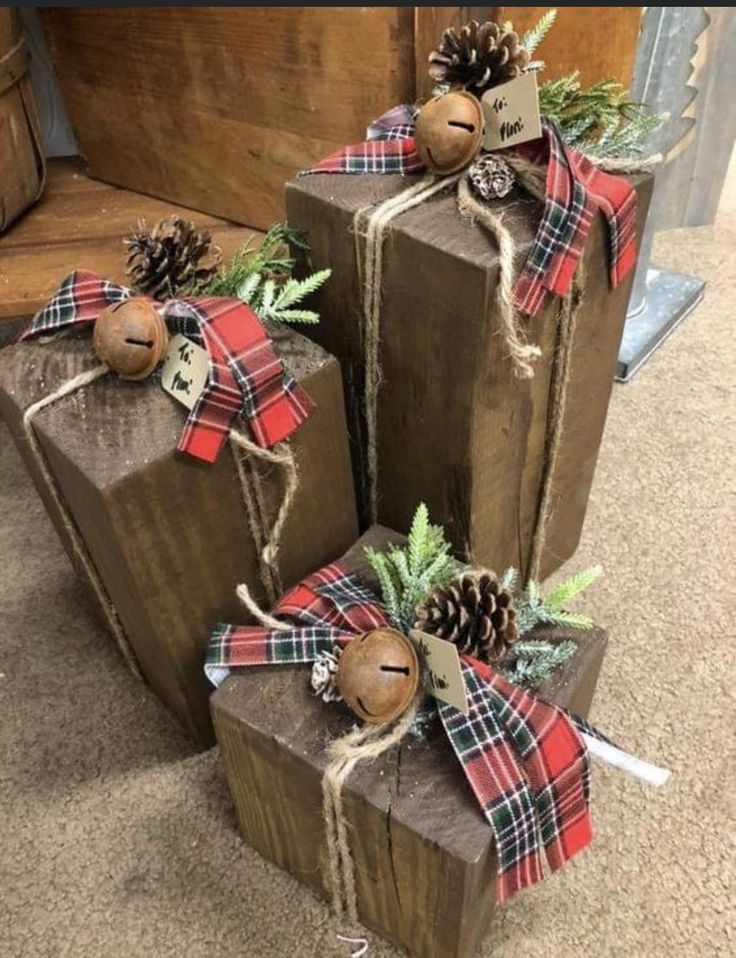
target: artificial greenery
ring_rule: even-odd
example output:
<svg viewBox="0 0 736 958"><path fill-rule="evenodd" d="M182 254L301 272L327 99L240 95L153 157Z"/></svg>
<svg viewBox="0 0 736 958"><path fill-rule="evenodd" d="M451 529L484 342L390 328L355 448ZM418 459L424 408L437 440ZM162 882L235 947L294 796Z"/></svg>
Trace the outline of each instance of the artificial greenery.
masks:
<svg viewBox="0 0 736 958"><path fill-rule="evenodd" d="M262 320L291 323L318 323L319 313L299 306L303 299L321 286L332 275L329 269L317 271L301 279L293 279L292 272L298 261L291 250L306 259L310 248L303 232L291 228L284 224L276 224L269 229L260 246L256 246L253 239L249 239L205 290L208 295L238 298L251 307Z"/></svg>
<svg viewBox="0 0 736 958"><path fill-rule="evenodd" d="M558 79L545 82L539 88L540 112L555 121L569 145L593 158L632 156L641 154L645 148L647 138L666 118L666 114L652 114L644 104L631 100L627 89L615 80L605 79L583 89L580 74L576 71Z"/></svg>
<svg viewBox="0 0 736 958"><path fill-rule="evenodd" d="M435 586L444 584L451 579L457 568L455 560L450 556L450 544L446 541L442 527L430 524L428 510L425 504L421 503L415 513L406 545L402 547L392 545L383 553L369 547L365 550L366 557L378 576L383 604L392 625L403 632L408 632L414 626L417 605Z"/></svg>
<svg viewBox="0 0 736 958"><path fill-rule="evenodd" d="M568 611L566 607L569 602L589 587L600 575L602 571L601 566L594 566L571 577L562 583L546 596L542 595L539 583L534 581L528 582L525 588L516 595L514 602L517 613L517 625L519 636L523 636L536 626L543 625L580 629L590 628L593 624L592 619L586 615ZM518 581L518 571L510 567L501 578L501 584L504 588L514 590Z"/></svg>
<svg viewBox="0 0 736 958"><path fill-rule="evenodd" d="M515 685L526 688L538 686L547 680L555 669L573 655L578 647L573 640L566 640L559 643L554 643L544 640L516 641L504 660L501 669L503 675Z"/></svg>
<svg viewBox="0 0 736 958"><path fill-rule="evenodd" d="M548 34L555 21L557 14L556 8L552 8L543 14L534 26L525 32L520 41L521 45L527 52L531 56Z"/></svg>
<svg viewBox="0 0 736 958"><path fill-rule="evenodd" d="M584 614L571 612L566 608L569 602L590 586L601 574L601 566L595 566L570 577L545 596L541 592L539 583L531 580L515 598L514 603L517 613L517 626L520 638L513 646L503 661L501 669L506 678L515 684L525 687L535 687L547 680L555 669L572 655L578 646L571 640L555 643L541 639L523 639L535 627L544 625L586 630L593 625L592 619ZM508 589L514 589L518 581L518 571L510 567L501 578L501 585Z"/></svg>

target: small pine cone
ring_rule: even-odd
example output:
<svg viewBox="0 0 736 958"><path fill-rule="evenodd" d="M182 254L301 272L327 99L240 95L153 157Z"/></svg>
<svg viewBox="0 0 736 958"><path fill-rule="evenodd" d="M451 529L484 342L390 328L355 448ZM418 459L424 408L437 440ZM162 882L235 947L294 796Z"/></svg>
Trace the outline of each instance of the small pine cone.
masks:
<svg viewBox="0 0 736 958"><path fill-rule="evenodd" d="M149 231L143 221L124 241L127 251L126 272L134 288L140 292L162 301L178 295L193 295L205 287L217 276L221 263L221 250L212 242L209 230L197 230L194 223L174 215L160 221Z"/></svg>
<svg viewBox="0 0 736 958"><path fill-rule="evenodd" d="M452 87L462 87L480 97L487 89L512 79L523 73L530 61L529 54L520 44L518 35L512 30L508 30L493 21L486 21L481 25L474 19L458 31L453 28L446 29L439 44L429 57L429 76L437 82L448 84Z"/></svg>
<svg viewBox="0 0 736 958"><path fill-rule="evenodd" d="M481 199L486 200L502 198L509 194L515 185L516 179L513 168L501 157L491 153L482 153L469 168L468 176L471 186Z"/></svg>
<svg viewBox="0 0 736 958"><path fill-rule="evenodd" d="M321 651L313 663L310 683L313 693L319 696L326 702L341 701L342 697L337 687L337 675L341 649L336 645L332 652Z"/></svg>
<svg viewBox="0 0 736 958"><path fill-rule="evenodd" d="M416 628L454 643L460 653L467 653L486 662L495 662L501 659L517 638L516 614L511 593L502 586L494 573L486 570L464 572L453 579L447 586L435 588L417 609Z"/></svg>

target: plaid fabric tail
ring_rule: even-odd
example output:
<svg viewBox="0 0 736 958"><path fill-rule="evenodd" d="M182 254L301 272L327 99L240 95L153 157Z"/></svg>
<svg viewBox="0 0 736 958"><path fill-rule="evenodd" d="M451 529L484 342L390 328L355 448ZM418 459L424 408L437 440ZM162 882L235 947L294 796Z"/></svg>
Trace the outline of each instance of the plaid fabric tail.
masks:
<svg viewBox="0 0 736 958"><path fill-rule="evenodd" d="M181 322L187 309L195 319L209 358L208 384L191 412L178 447L182 451L209 462L215 461L227 439L235 417L241 412L247 419L255 442L262 447L269 448L292 434L307 417L314 405L302 388L286 373L261 322L250 308L238 300L215 297L181 301L172 304L177 322ZM167 319L170 307L167 303Z"/></svg>
<svg viewBox="0 0 736 958"><path fill-rule="evenodd" d="M334 563L309 576L284 594L274 607L272 614L293 625L288 631L256 626L239 626L219 624L212 632L205 662L205 672L213 683L219 686L232 668L259 665L300 663L313 662L320 652L331 650L335 644L344 645L356 635L389 624L375 595L361 584L341 563Z"/></svg>
<svg viewBox="0 0 736 958"><path fill-rule="evenodd" d="M366 141L340 149L300 175L316 173L370 174L405 174L422 172L425 168L416 151L413 135L416 110L408 105L402 105L393 108L376 120L368 128Z"/></svg>
<svg viewBox="0 0 736 958"><path fill-rule="evenodd" d="M289 437L310 414L313 404L301 387L285 371L262 324L250 308L235 299L209 297L168 301L163 308L167 326L173 332L182 332L206 348L209 361L208 382L188 418L178 445L179 450L208 462L216 461L236 417L241 414L247 419L254 441L262 447L269 448ZM66 278L48 305L37 314L21 338L26 339L44 333L52 333L73 325L93 323L105 307L136 295L132 290L107 281L92 271L78 270ZM149 300L155 308L160 304Z"/></svg>
<svg viewBox="0 0 736 958"><path fill-rule="evenodd" d="M93 271L85 270L77 270L65 278L58 290L46 306L36 313L29 326L21 336L21 341L43 334L51 334L77 324L88 324L95 321L100 312L108 306L125 300L134 295L133 291L123 286L109 282Z"/></svg>
<svg viewBox="0 0 736 958"><path fill-rule="evenodd" d="M553 122L544 117L542 123L543 135L541 139L517 148L520 153L530 159L547 165L545 208L530 252L515 285L514 298L517 309L528 316L538 315L553 295L563 296L568 293L597 209L601 210L607 222L609 234L611 284L615 287L626 275L636 262L636 193L625 180L600 171L594 164L566 145Z"/></svg>
<svg viewBox="0 0 736 958"><path fill-rule="evenodd" d="M512 685L484 664L464 656L463 669L471 705L468 717L444 704L439 710L449 737L469 781L494 831L499 862L497 897L500 902L542 878L539 844L540 838L553 872L592 841L592 829L589 808L589 767L584 743L566 712Z"/></svg>

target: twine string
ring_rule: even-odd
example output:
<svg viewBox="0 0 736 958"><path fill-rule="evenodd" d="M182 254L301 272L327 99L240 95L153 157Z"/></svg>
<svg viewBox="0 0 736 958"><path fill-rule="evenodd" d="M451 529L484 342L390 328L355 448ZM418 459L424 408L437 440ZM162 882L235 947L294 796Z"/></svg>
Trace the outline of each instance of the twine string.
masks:
<svg viewBox="0 0 736 958"><path fill-rule="evenodd" d="M119 617L112 601L106 590L92 558L85 545L80 532L62 496L40 444L33 424L35 416L45 408L108 374L109 368L105 363L80 373L62 384L56 389L24 410L22 420L24 433L38 470L43 479L60 521L72 549L76 567L86 577L126 663L136 676L141 677L139 665L122 627Z"/></svg>

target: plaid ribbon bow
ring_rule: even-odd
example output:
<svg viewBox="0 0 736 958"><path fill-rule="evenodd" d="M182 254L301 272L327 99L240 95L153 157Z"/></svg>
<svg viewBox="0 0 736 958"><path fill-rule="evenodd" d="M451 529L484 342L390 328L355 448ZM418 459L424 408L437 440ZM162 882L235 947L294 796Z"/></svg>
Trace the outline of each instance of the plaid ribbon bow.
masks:
<svg viewBox="0 0 736 958"><path fill-rule="evenodd" d="M553 295L563 296L568 293L592 223L595 210L600 209L608 224L610 259L610 282L614 288L628 273L636 262L636 232L637 204L635 191L625 180L602 171L582 155L565 144L553 121L542 117L542 138L510 150L547 166L545 207L532 247L514 288L514 300L518 311L529 316L537 315ZM425 168L416 151L413 134L416 109L407 105L395 107L370 125L366 141L337 151L304 173L403 174L422 172Z"/></svg>
<svg viewBox="0 0 736 958"><path fill-rule="evenodd" d="M497 901L501 902L542 879L541 846L553 871L590 843L592 834L589 800L590 794L588 744L595 739L622 756L604 737L579 717L512 685L490 667L464 654L461 658L469 705L467 716L448 704L438 703L440 717L462 769L494 833L498 859ZM389 624L378 598L339 562L320 569L283 595L272 611L294 626L286 631L256 626L218 625L212 633L204 670L214 685L219 685L233 668L259 665L309 663L336 645L343 646L361 633Z"/></svg>
<svg viewBox="0 0 736 958"><path fill-rule="evenodd" d="M238 300L218 297L203 297L169 301L164 304L164 317L170 332L185 334L207 350L209 370L207 384L190 413L178 445L178 450L210 463L215 461L227 439L235 418L241 413L247 419L254 441L263 448L270 448L293 433L312 411L313 403L304 391L284 369L263 326L253 311ZM92 324L103 309L138 294L126 287L107 281L93 271L77 270L67 277L49 303L37 313L21 339L52 333L74 326ZM155 308L160 304L148 300Z"/></svg>

